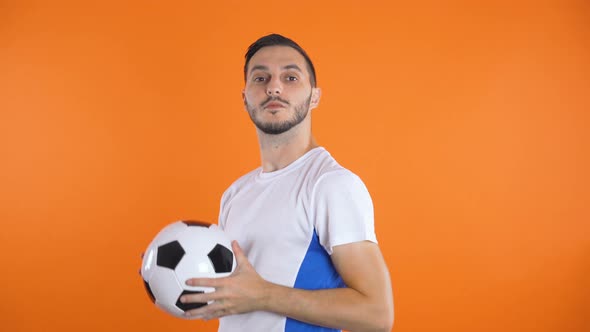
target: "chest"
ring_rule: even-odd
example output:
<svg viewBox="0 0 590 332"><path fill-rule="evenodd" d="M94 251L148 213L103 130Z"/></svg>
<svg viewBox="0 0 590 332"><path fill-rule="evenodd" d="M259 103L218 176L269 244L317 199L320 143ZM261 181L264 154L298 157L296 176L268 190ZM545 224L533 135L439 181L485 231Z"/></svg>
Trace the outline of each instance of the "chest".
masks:
<svg viewBox="0 0 590 332"><path fill-rule="evenodd" d="M282 179L274 182L252 185L236 194L225 208L225 232L239 243L251 262L261 274L268 273L268 277L278 270L283 271L298 266L309 246L314 230L313 216L310 210L310 187L296 179Z"/></svg>

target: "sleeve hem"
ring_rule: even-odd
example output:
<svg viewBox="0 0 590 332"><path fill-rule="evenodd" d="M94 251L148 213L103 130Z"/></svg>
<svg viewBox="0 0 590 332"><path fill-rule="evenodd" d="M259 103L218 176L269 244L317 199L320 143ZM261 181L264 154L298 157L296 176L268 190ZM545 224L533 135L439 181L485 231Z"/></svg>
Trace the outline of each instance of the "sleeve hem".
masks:
<svg viewBox="0 0 590 332"><path fill-rule="evenodd" d="M369 234L365 234L364 236L360 236L358 232L354 232L352 233L348 233L342 234L338 236L333 237L333 241L329 246L324 248L328 253L330 255L332 255L334 246L336 246L348 244L357 242L368 241L372 242L377 244L378 242L375 233Z"/></svg>

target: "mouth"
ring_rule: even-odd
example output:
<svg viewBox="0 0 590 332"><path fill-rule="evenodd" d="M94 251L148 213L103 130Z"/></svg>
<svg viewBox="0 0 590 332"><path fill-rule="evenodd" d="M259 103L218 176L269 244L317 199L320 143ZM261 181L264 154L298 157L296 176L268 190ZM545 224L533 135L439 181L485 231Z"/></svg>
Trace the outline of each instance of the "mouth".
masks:
<svg viewBox="0 0 590 332"><path fill-rule="evenodd" d="M277 109L286 107L281 103L277 102L270 102L264 106L264 108L269 109Z"/></svg>

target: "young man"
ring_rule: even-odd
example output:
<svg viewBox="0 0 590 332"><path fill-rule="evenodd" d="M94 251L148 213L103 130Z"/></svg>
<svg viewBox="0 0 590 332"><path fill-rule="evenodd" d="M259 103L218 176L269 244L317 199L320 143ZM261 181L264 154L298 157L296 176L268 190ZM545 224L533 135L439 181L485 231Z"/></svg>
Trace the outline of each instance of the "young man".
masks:
<svg viewBox="0 0 590 332"><path fill-rule="evenodd" d="M242 95L245 107L257 129L262 166L240 178L229 187L222 197L219 224L232 240L238 266L230 277L219 279L189 279L188 285L213 287L217 290L213 293L188 295L180 300L187 302L213 302L187 314L202 319L220 318L219 331L275 332L284 331L390 331L393 323L393 299L388 270L376 241L374 229L372 200L364 184L356 175L339 165L323 147L318 146L311 133L311 111L318 106L321 94L316 85L315 69L306 52L290 39L274 34L261 38L249 47L244 68L245 86Z"/></svg>

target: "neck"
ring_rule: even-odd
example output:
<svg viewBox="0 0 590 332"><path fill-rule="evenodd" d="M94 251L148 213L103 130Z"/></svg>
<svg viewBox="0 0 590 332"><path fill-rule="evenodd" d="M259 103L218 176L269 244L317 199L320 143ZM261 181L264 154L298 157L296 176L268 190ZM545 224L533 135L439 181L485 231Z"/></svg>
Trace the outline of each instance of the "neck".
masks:
<svg viewBox="0 0 590 332"><path fill-rule="evenodd" d="M258 131L259 144L261 155L262 168L264 172L272 172L284 168L299 158L312 149L318 146L314 138L311 134L311 128L302 123L298 126L293 128L287 132L277 135L269 135Z"/></svg>

